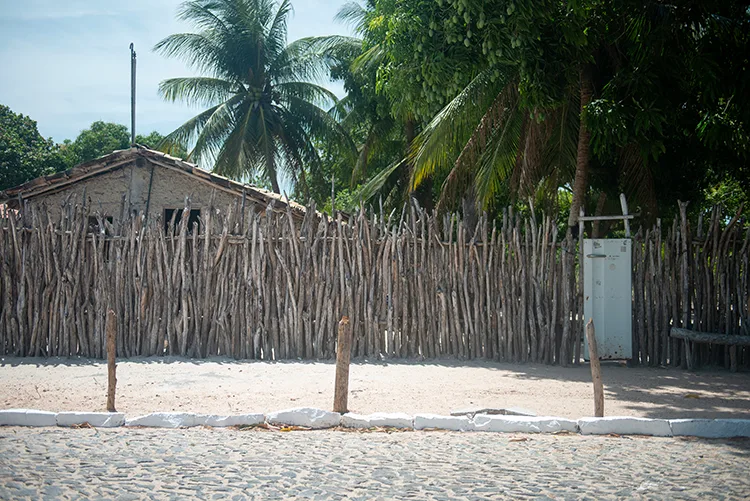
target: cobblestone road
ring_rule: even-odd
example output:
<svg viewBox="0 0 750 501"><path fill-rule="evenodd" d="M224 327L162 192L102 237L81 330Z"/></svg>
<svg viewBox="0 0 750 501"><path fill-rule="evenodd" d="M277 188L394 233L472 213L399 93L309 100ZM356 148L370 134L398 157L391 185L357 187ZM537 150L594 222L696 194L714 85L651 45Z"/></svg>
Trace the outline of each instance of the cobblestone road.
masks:
<svg viewBox="0 0 750 501"><path fill-rule="evenodd" d="M172 499L343 499L496 499L500 498L579 499L637 498L650 499L748 499L750 495L750 441L649 438L600 437L431 432L370 433L329 431L271 432L212 429L157 430L151 429L116 429L0 428L0 498L63 499Z"/></svg>

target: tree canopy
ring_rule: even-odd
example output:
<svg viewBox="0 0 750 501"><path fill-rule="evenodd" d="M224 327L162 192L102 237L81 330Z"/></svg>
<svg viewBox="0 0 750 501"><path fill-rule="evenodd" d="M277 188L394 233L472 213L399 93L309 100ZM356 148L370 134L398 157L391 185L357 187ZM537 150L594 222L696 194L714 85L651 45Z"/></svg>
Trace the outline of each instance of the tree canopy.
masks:
<svg viewBox="0 0 750 501"><path fill-rule="evenodd" d="M38 131L36 122L28 117L14 112L6 106L0 104L0 191L23 183L34 178L65 169L65 162L52 139L44 139Z"/></svg>
<svg viewBox="0 0 750 501"><path fill-rule="evenodd" d="M159 90L164 99L209 107L167 136L167 141L193 147L189 157L203 164L212 163L215 172L244 181L258 174L270 181L274 191L278 193L280 172L305 186L305 167L319 164L320 158L314 143L315 138L352 147L347 133L326 110L336 102L336 96L317 82L326 72L325 58L318 40L309 38L287 43L287 20L292 8L289 0L278 3L271 0L190 0L181 5L178 17L194 26L198 32L174 34L160 41L153 49L165 56L181 58L204 75L199 77L172 78L161 82Z"/></svg>
<svg viewBox="0 0 750 501"><path fill-rule="evenodd" d="M289 0L188 0L180 6L177 17L192 24L194 31L168 36L153 48L161 55L183 59L202 76L165 79L158 88L164 99L203 106L205 110L164 137L156 131L135 141L192 160L223 175L280 190L279 178L289 179L297 198L346 209L380 198L388 210L401 208L412 197L428 209L463 210L469 220L478 209L497 215L509 203L523 210L527 203L562 215L574 228L579 206L589 212L619 210L617 194L624 191L645 222L673 213L677 199L691 200L696 210L716 201L734 208L750 200L750 110L744 97L750 94L750 9L738 0L660 2L656 0L577 0L363 0L342 5L337 19L350 24L355 36L313 37L287 43L287 21L293 9ZM33 121L2 107L0 137L1 181L8 185L129 147L128 130L122 125L96 121L74 140L57 145L40 137ZM342 82L347 94L339 101L324 85L325 78Z"/></svg>
<svg viewBox="0 0 750 501"><path fill-rule="evenodd" d="M712 194L726 200L738 200L737 191L748 194L748 108L739 97L747 94L750 35L750 15L742 3L729 0L708 3L686 1L668 5L650 0L560 2L556 0L440 0L433 2L368 1L365 5L347 4L343 17L355 18L363 46L351 66L352 72L375 74L374 91L388 101L376 111L393 119L412 117L419 133L403 162L390 163L387 169L372 175L360 193L366 197L389 190L387 181L407 169L412 191L427 182L437 184L436 197L444 209L472 206L492 212L507 203L520 203L527 197L553 210L570 209L569 225L574 223L579 203L589 212L617 203L617 193L623 191L646 219L670 212L677 198L704 201ZM728 183L731 189L711 188Z"/></svg>
<svg viewBox="0 0 750 501"><path fill-rule="evenodd" d="M100 121L96 121L87 129L82 130L73 142L65 141L62 146L69 167L98 158L117 150L125 149L130 147L130 135L127 127L123 125Z"/></svg>

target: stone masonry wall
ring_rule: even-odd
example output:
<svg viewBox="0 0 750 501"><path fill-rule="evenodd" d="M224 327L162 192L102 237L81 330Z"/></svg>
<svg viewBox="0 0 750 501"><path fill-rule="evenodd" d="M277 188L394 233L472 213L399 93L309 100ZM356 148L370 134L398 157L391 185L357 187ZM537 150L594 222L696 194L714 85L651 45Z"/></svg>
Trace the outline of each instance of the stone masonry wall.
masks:
<svg viewBox="0 0 750 501"><path fill-rule="evenodd" d="M85 195L92 205L92 213L97 211L116 221L120 219L122 194L127 194L126 209L131 213L139 213L146 210L152 164L147 159L139 159L111 172L73 183L59 192L47 195L42 194L27 201L40 207L43 203L52 214L57 215L68 197L79 204L85 189ZM215 207L223 212L235 200L241 201L241 195L234 195L192 178L188 174L155 165L149 208L150 218L163 218L165 209L179 209L184 207L185 197L190 196L192 209L204 209L208 204L215 190ZM248 211L251 205L248 201Z"/></svg>

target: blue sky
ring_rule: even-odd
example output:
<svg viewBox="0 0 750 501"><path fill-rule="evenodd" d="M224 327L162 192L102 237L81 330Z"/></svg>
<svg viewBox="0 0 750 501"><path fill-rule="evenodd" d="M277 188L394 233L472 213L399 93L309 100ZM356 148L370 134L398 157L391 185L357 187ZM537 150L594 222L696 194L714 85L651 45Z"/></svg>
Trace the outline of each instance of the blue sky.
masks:
<svg viewBox="0 0 750 501"><path fill-rule="evenodd" d="M190 26L176 20L175 15L181 0L28 0L22 1L0 0L0 103L37 121L40 133L58 142L74 138L94 121L102 120L130 125L130 60L129 43L134 42L137 55L137 132L146 134L153 130L166 134L198 112L180 103L166 103L157 96L157 85L162 79L193 74L182 62L163 57L151 51L154 44L169 34L191 30ZM315 35L348 34L348 28L332 19L345 0L292 0L295 12L289 24L289 40ZM343 92L339 85L327 83L328 87L339 95Z"/></svg>

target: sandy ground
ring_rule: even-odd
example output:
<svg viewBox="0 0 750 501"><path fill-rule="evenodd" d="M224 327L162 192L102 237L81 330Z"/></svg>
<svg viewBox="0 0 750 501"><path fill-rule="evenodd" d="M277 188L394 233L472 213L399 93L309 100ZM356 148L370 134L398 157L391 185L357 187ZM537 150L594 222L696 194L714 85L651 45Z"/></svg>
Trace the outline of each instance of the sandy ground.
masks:
<svg viewBox="0 0 750 501"><path fill-rule="evenodd" d="M522 365L446 360L425 362L377 362L355 361L351 368L349 407L353 412L426 412L446 414L454 410L475 407L523 407L538 414L575 418L593 414L593 402L589 366L569 368L528 364ZM224 359L194 360L171 358L142 358L118 362L117 410L131 415L159 411L184 411L220 414L273 411L293 407L309 406L327 409L332 406L335 365L330 362L240 362ZM605 388L605 415L618 415L667 418L695 417L714 418L750 418L750 373L703 370L693 373L677 369L629 368L617 363L602 363ZM31 408L54 411L102 411L106 404L107 367L105 363L83 359L28 359L4 358L0 361L0 408Z"/></svg>

